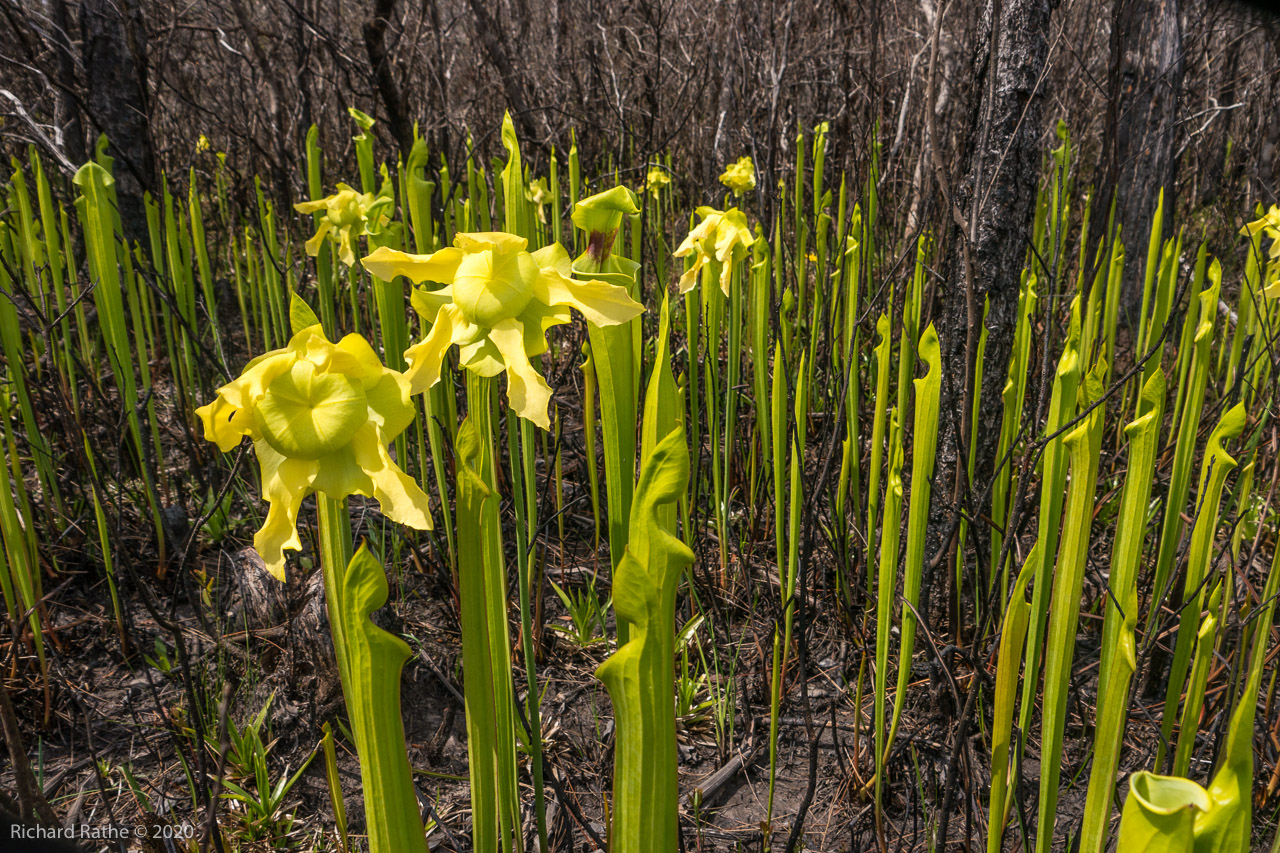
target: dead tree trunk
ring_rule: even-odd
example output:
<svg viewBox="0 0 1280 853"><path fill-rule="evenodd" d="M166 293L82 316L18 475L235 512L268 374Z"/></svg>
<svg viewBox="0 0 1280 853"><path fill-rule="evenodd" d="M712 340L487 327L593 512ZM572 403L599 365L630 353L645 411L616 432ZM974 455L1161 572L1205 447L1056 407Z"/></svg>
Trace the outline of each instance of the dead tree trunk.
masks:
<svg viewBox="0 0 1280 853"><path fill-rule="evenodd" d="M386 45L386 31L394 10L394 0L375 0L372 17L363 24L362 35L378 91L388 114L389 122L404 161L407 162L413 143L413 129Z"/></svg>
<svg viewBox="0 0 1280 853"><path fill-rule="evenodd" d="M972 343L966 354L971 358L975 353L984 298L991 299L978 423L997 424L1002 416L1002 395L1015 325L1022 270L1029 247L1043 151L1042 103L1047 99L1047 71L1050 0L994 0L1001 12L996 39L997 59L987 73L991 79L979 111L982 121L970 138L978 146L967 159L970 169L962 193L968 193L972 287L971 309L966 328ZM980 482L991 476L999 429L976 429L973 433L978 448L976 474Z"/></svg>
<svg viewBox="0 0 1280 853"><path fill-rule="evenodd" d="M262 150L270 152L270 165L273 183L278 197L286 207L292 203L294 189L290 174L293 157L288 144L290 135L286 128L284 89L281 80L278 65L268 53L269 37L260 32L255 17L260 8L258 4L247 5L245 0L233 0L231 5L254 61L251 65L254 75L259 75L266 84L266 110L271 119L269 138Z"/></svg>
<svg viewBox="0 0 1280 853"><path fill-rule="evenodd" d="M85 138L80 113L80 106L74 94L78 86L66 0L54 0L50 7L53 47L57 60L57 71L60 83L57 94L55 119L67 157L78 166L86 160Z"/></svg>
<svg viewBox="0 0 1280 853"><path fill-rule="evenodd" d="M1117 208L1123 239L1133 257L1145 258L1152 217L1162 189L1164 193L1166 211L1173 205L1177 170L1175 150L1183 73L1182 41L1177 0L1116 0L1112 21L1119 34L1111 42L1113 68L1119 68L1113 78L1114 126L1108 128L1114 138ZM1138 285L1144 272L1133 264L1133 274L1127 276L1125 305L1132 306L1142 296ZM1165 215L1165 237L1172 230L1173 216Z"/></svg>
<svg viewBox="0 0 1280 853"><path fill-rule="evenodd" d="M489 61L499 74L508 106L513 113L512 117L524 141L536 144L537 135L522 87L510 58L498 20L482 0L469 0L477 34Z"/></svg>
<svg viewBox="0 0 1280 853"><path fill-rule="evenodd" d="M986 515L977 499L994 475L1004 385L1012 346L1022 269L1031 238L1042 147L1041 104L1044 98L1051 0L989 0L978 23L971 77L976 106L963 130L961 160L967 171L952 195L935 128L930 127L930 146L944 205L958 233L948 257L946 280L938 285L934 317L942 345L943 390L938 457L929 529L930 556L924 579L930 614L948 613L953 642L960 643L965 614L959 612L954 563L961 506L975 519ZM946 851L949 819L961 783L957 765L976 704L976 682L961 708L953 709L956 720L936 839L938 849ZM976 600L986 592L981 566L990 563L980 546L988 538L979 526L969 535L974 555L964 555L965 577L972 579ZM975 387L975 368L985 300L990 300L981 387ZM977 445L972 489L968 488L965 472L970 441ZM935 696L941 702L950 697L936 671L947 665L945 658L934 670ZM974 393L980 393L976 423L973 414ZM935 62L939 29L935 26Z"/></svg>
<svg viewBox="0 0 1280 853"><path fill-rule="evenodd" d="M139 10L130 0L84 0L81 6L85 76L87 90L86 110L97 131L105 133L110 143L109 152L116 162L114 173L122 227L127 241L145 241L148 234L143 193L155 189L155 158L149 123L148 90L146 76L146 37Z"/></svg>
<svg viewBox="0 0 1280 853"><path fill-rule="evenodd" d="M1041 104L1045 97L1050 0L989 0L978 24L971 77L976 105L963 129L961 159L967 169L953 195L935 136L930 133L935 173L955 233L947 263L948 279L938 285L934 319L942 343L943 393L930 553L925 579L933 613L947 610L936 597L951 587L950 583L932 583L935 568L952 565L958 525L957 508L965 505L974 518L986 509L976 504L977 496L993 476L1005 382L1015 326L1021 275L1030 241L1042 150ZM990 300L981 388L974 388L977 348L982 329L983 304ZM976 442L974 489L964 482L969 441ZM980 393L977 424L971 424L974 394ZM952 632L959 633L961 614L950 611ZM939 579L954 578L954 572L944 571ZM986 536L973 535L970 542L985 541ZM952 606L957 597L951 588Z"/></svg>

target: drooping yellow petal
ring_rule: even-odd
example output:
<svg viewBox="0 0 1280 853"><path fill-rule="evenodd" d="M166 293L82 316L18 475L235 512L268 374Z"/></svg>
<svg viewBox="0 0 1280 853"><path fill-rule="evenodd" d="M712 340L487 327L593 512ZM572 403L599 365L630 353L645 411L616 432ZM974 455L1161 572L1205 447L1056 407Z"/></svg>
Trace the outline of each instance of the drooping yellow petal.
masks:
<svg viewBox="0 0 1280 853"><path fill-rule="evenodd" d="M535 298L518 318L524 327L524 351L531 357L546 352L549 347L545 332L554 326L570 323L572 319L569 306L560 305L547 305Z"/></svg>
<svg viewBox="0 0 1280 853"><path fill-rule="evenodd" d="M684 257L696 252L699 242L707 236L708 232L708 220L706 218L690 231L672 255L676 257Z"/></svg>
<svg viewBox="0 0 1280 853"><path fill-rule="evenodd" d="M368 407L368 418L378 431L380 440L386 442L393 440L413 422L415 411L410 399L410 384L403 374L390 370L386 370L379 381L365 390Z"/></svg>
<svg viewBox="0 0 1280 853"><path fill-rule="evenodd" d="M723 215L717 226L715 247L717 260L725 264L743 256L745 252L754 242L754 236L746 222L745 215L737 208L732 208Z"/></svg>
<svg viewBox="0 0 1280 853"><path fill-rule="evenodd" d="M397 276L403 276L416 284L428 281L450 284L464 253L460 248L448 247L428 255L411 254L381 246L362 260L362 265L373 275L385 281L391 281Z"/></svg>
<svg viewBox="0 0 1280 853"><path fill-rule="evenodd" d="M440 308L452 301L452 286L448 286L435 291L430 291L423 287L417 287L412 290L410 301L414 309L427 324L434 324Z"/></svg>
<svg viewBox="0 0 1280 853"><path fill-rule="evenodd" d="M524 349L523 340L523 326L518 320L508 319L496 325L490 332L489 337L501 353L507 369L509 403L516 414L534 423L544 429L550 429L548 408L552 391L546 381L533 367Z"/></svg>
<svg viewBox="0 0 1280 853"><path fill-rule="evenodd" d="M696 212L702 219L688 234L674 253L674 257L685 257L693 254L698 261L703 261L711 257L714 251L714 243L723 214L719 211L706 207L699 207Z"/></svg>
<svg viewBox="0 0 1280 853"><path fill-rule="evenodd" d="M489 378L499 375L506 369L506 364L495 344L487 335L459 346L459 362L460 366L482 377Z"/></svg>
<svg viewBox="0 0 1280 853"><path fill-rule="evenodd" d="M320 324L317 324L306 327L295 333L288 344L288 349L299 358L307 360L320 369L329 369L335 355L341 356L335 344L327 339Z"/></svg>
<svg viewBox="0 0 1280 853"><path fill-rule="evenodd" d="M277 350L251 362L240 376L218 389L219 395L224 397L230 405L240 408L248 408L264 393L266 386L280 374L289 370L296 357L287 350Z"/></svg>
<svg viewBox="0 0 1280 853"><path fill-rule="evenodd" d="M410 393L415 395L423 392L439 381L442 363L446 352L453 343L456 335L465 330L467 324L457 306L450 304L442 307L431 330L423 340L407 349L404 356L409 366L404 375L410 384Z"/></svg>
<svg viewBox="0 0 1280 853"><path fill-rule="evenodd" d="M642 313L643 307L631 297L625 288L598 280L580 281L566 277L554 269L547 269L539 276L535 292L537 299L547 305L560 305L572 307L581 313L591 323L597 326L610 326L627 322Z"/></svg>
<svg viewBox="0 0 1280 853"><path fill-rule="evenodd" d="M299 357L310 357L318 363L321 361L314 354L333 346L325 336L322 327L318 323L302 328L294 333L284 347L269 354L289 354ZM290 310L292 315L292 305Z"/></svg>
<svg viewBox="0 0 1280 853"><path fill-rule="evenodd" d="M703 258L699 256L691 267L683 272L679 281L679 290L681 294L689 293L696 286L699 274L704 262Z"/></svg>
<svg viewBox="0 0 1280 853"><path fill-rule="evenodd" d="M308 256L314 257L318 255L326 237L332 229L332 223L327 219L322 219L316 232L305 244L305 250Z"/></svg>
<svg viewBox="0 0 1280 853"><path fill-rule="evenodd" d="M421 530L434 530L430 513L429 498L414 480L403 472L391 457L386 447L369 432L362 432L352 442L358 464L372 481L372 496L379 502L382 513L391 520Z"/></svg>
<svg viewBox="0 0 1280 853"><path fill-rule="evenodd" d="M343 228L339 230L339 257L346 266L351 267L355 265L355 259L352 240L351 228Z"/></svg>
<svg viewBox="0 0 1280 853"><path fill-rule="evenodd" d="M318 199L295 203L294 208L296 212L307 214L314 213L324 210L328 207L329 199Z"/></svg>
<svg viewBox="0 0 1280 853"><path fill-rule="evenodd" d="M726 297L730 296L730 287L732 279L733 268L733 264L729 263L722 263L719 279L720 288Z"/></svg>
<svg viewBox="0 0 1280 853"><path fill-rule="evenodd" d="M240 443L245 431L236 424L237 416L245 411L229 404L223 395L219 394L211 403L196 409L196 413L203 423L205 438L216 443L222 452L228 452Z"/></svg>
<svg viewBox="0 0 1280 853"><path fill-rule="evenodd" d="M318 471L312 483L313 490L324 493L333 498L343 498L353 494L371 496L373 485L368 473L359 465L355 445L361 435L376 434L376 430L367 424L357 430L351 441L330 454L317 461Z"/></svg>
<svg viewBox="0 0 1280 853"><path fill-rule="evenodd" d="M261 468L263 498L269 502L269 511L262 527L254 536L254 546L262 558L268 571L280 581L284 581L284 550L301 550L301 544L296 527L298 511L302 500L308 492L319 468L318 463L313 460L290 459L279 454L263 441L254 443Z"/></svg>
<svg viewBox="0 0 1280 853"><path fill-rule="evenodd" d="M223 452L228 452L236 446L244 435L257 439L261 436L253 417L252 410L270 382L277 376L288 370L295 358L285 350L277 350L252 361L241 376L218 389L215 401L197 409L197 415L201 417L207 439L216 443Z"/></svg>
<svg viewBox="0 0 1280 853"><path fill-rule="evenodd" d="M544 270L553 269L568 277L572 275L572 260L564 246L559 243L554 243L537 250L531 254L538 267Z"/></svg>
<svg viewBox="0 0 1280 853"><path fill-rule="evenodd" d="M326 369L344 373L360 381L366 390L381 381L383 376L388 373L370 344L363 336L356 334L347 334L336 344Z"/></svg>

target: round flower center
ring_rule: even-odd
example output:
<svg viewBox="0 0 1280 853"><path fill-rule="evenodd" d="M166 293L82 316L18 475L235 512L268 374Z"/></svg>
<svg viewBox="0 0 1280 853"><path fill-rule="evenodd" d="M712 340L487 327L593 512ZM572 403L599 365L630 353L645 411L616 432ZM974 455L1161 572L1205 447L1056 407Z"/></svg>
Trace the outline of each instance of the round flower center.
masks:
<svg viewBox="0 0 1280 853"><path fill-rule="evenodd" d="M352 190L345 190L338 193L335 204L329 214L330 219L337 227L347 227L352 226L360 222L363 216L359 195Z"/></svg>
<svg viewBox="0 0 1280 853"><path fill-rule="evenodd" d="M526 251L499 253L489 248L475 252L468 252L460 262L453 283L453 301L461 310L466 320L485 328L491 328L503 320L518 316L532 300L533 286L539 273L538 265Z"/></svg>
<svg viewBox="0 0 1280 853"><path fill-rule="evenodd" d="M300 358L288 372L283 373L270 383L254 409L254 416L265 440L278 452L290 458L319 459L346 445L368 418L368 404L361 384L342 374L317 372L314 363Z"/></svg>

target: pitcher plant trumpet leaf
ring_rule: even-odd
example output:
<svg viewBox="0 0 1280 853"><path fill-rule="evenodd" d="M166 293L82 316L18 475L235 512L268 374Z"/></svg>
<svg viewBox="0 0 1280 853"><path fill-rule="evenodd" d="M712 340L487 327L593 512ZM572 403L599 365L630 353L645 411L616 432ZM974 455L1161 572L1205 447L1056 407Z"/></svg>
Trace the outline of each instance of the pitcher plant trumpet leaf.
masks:
<svg viewBox="0 0 1280 853"><path fill-rule="evenodd" d="M586 233L588 239L586 251L574 264L574 274L624 273L630 278L639 264L627 260L623 269L612 269L609 262L620 260L613 252L617 234L625 218L641 212L635 193L623 186L616 186L611 189L593 195L576 203L571 215L574 225Z"/></svg>
<svg viewBox="0 0 1280 853"><path fill-rule="evenodd" d="M689 455L668 348L669 308L664 300L653 368L644 406L642 465L629 520L629 540L613 583L615 616L627 629L615 653L600 665L595 673L608 689L617 720L615 753L612 846L613 853L674 853L678 848L678 781L675 697L676 592L682 575L695 555L676 535L676 504L685 496L689 477Z"/></svg>

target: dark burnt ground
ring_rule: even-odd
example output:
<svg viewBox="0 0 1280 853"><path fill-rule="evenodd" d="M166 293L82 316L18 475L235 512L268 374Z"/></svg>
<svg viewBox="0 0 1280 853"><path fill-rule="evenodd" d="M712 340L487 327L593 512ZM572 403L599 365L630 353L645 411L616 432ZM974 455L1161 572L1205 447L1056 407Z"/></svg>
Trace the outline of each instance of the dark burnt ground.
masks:
<svg viewBox="0 0 1280 853"><path fill-rule="evenodd" d="M179 756L217 776L217 709L224 689L231 689L230 718L242 725L269 700L272 783L301 765L318 745L324 721L333 724L350 833L363 832L358 763L341 729L341 708L314 567L280 588L236 542L200 549L198 567L208 573L207 603L197 585L144 574L158 601L168 604L190 654L190 676L209 746L196 750L193 717L181 666L166 673L155 641L174 664L174 640L135 599L127 618L131 655L122 655L106 585L82 573L53 588L49 603L50 719L43 724L44 694L28 650L6 645L6 680L45 791L65 823L191 826L193 791ZM693 698L713 704L680 719L681 814L685 850L760 850L768 790L769 670L779 580L769 561L738 562L722 583L711 539L680 596L678 624L688 621L695 595L708 615L687 646L692 671L707 678ZM784 849L797 811L810 798L800 850L834 851L875 849L875 827L866 789L872 778L872 647L820 605L834 590L811 590L806 703L793 651L779 728L771 849ZM405 549L402 565L390 567L393 600L378 621L407 639L415 654L404 670L402 709L418 791L437 827L430 836L433 850L470 850L465 718L462 702L458 622L451 584L423 558L430 548ZM612 713L606 692L592 672L610 651L606 642L585 648L547 629L539 645L548 818L553 850L594 850L604 834L605 800L612 778ZM886 843L890 850L925 849L943 788L956 710L947 679L923 635L885 787ZM1066 736L1059 827L1076 825L1083 808L1092 734L1101 588L1091 580L1077 646ZM338 849L323 760L318 754L285 801L295 820L288 839L247 841L233 802L220 803L219 822L241 850ZM970 735L963 772L977 802L958 796L950 838L985 845L989 707L980 709L981 728ZM1135 695L1120 773L1150 765L1155 750L1162 693ZM1037 711L1005 849L1015 850L1034 837L1039 760ZM556 541L545 555L546 576L570 590L584 587L598 567L588 547L559 549ZM565 541L591 542L590 516L570 512ZM545 624L568 624L564 607L545 583L543 600ZM1209 695L1205 731L1224 730L1223 695ZM525 761L521 778L527 835L532 840L532 791ZM1257 808L1254 833L1260 845L1270 830L1269 809ZM959 687L967 689L974 673L962 659L952 665ZM1105 540L1093 545L1090 574L1110 551ZM597 586L607 592L608 560L602 545ZM1199 752L1192 773L1207 778L1207 748ZM520 657L513 648L517 685L525 684ZM1275 729L1275 715L1259 718L1259 730ZM1273 763L1260 753L1257 770L1268 775ZM0 782L11 790L13 775L6 763ZM994 660L987 659L984 678L994 678ZM511 637L519 640L513 600ZM248 784L228 767L225 778Z"/></svg>

